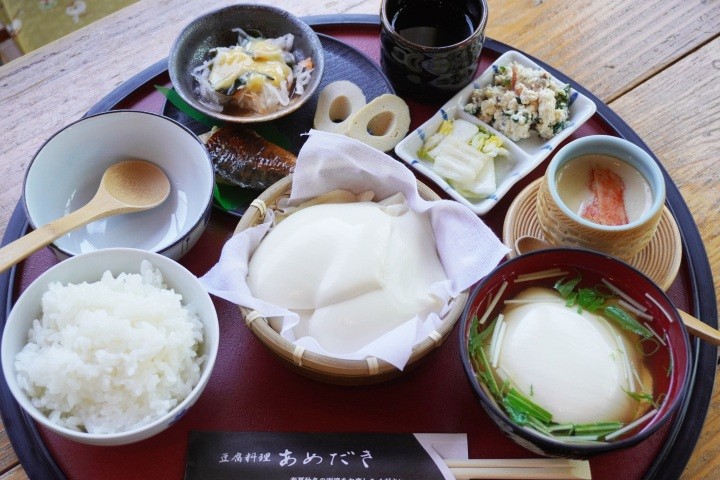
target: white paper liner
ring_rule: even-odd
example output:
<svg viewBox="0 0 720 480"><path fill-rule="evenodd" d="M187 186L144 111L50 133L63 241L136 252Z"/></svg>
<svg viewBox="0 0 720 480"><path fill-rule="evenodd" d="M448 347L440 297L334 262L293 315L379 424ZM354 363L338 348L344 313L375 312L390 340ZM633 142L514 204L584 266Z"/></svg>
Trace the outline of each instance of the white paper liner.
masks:
<svg viewBox="0 0 720 480"><path fill-rule="evenodd" d="M418 195L416 178L407 167L387 155L360 142L341 135L312 130L298 157L294 173L289 204L296 205L325 193L339 189L349 190L356 194L367 191L375 192L375 200L379 201L400 192L405 195L409 207L418 212L428 211L436 239L438 253L449 280L432 286L432 291L442 298L451 298L475 284L491 271L509 251L489 228L467 207L450 200L426 201ZM337 358L359 360L374 356L387 362L402 370L410 357L414 345L438 329L442 321L435 313L424 319L415 317L370 344L351 354L341 355L327 352L311 337L295 339L291 328L299 322L298 316L286 309L254 298L246 282L250 256L270 227L273 217L270 209L262 224L245 230L232 237L224 246L219 261L200 280L209 293L234 303L257 311L265 317L282 317L281 336L311 351Z"/></svg>
<svg viewBox="0 0 720 480"><path fill-rule="evenodd" d="M447 465L445 461L451 459L468 460L468 443L466 434L415 433L414 436L432 459L446 480L456 480L455 476Z"/></svg>

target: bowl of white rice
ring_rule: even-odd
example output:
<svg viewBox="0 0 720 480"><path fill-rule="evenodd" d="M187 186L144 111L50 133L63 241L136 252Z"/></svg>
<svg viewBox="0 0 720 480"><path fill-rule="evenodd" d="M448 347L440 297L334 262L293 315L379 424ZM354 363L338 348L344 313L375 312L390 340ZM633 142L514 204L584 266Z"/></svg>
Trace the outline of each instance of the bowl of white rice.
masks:
<svg viewBox="0 0 720 480"><path fill-rule="evenodd" d="M52 267L31 283L14 304L5 324L1 345L2 368L9 389L22 408L43 427L77 442L98 445L120 445L140 441L161 432L177 421L199 398L209 379L216 359L219 340L218 318L211 299L194 275L175 261L159 254L136 249L109 248L75 256Z"/></svg>

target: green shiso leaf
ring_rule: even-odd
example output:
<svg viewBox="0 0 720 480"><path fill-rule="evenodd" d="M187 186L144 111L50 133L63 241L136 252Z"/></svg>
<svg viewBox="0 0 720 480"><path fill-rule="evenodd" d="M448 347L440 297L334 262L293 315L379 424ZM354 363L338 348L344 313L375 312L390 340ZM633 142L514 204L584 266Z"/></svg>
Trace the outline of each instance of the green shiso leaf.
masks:
<svg viewBox="0 0 720 480"><path fill-rule="evenodd" d="M608 305L603 310L604 314L609 318L613 320L622 328L637 334L643 337L648 338L653 336L652 332L645 327L632 317L630 314L620 307L616 305Z"/></svg>

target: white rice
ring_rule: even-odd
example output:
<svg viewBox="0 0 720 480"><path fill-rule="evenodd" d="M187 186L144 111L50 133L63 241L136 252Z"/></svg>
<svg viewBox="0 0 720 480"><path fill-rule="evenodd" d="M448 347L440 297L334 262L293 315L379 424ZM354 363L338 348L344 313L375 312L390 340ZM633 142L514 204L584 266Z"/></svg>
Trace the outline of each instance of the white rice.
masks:
<svg viewBox="0 0 720 480"><path fill-rule="evenodd" d="M196 313L182 304L182 296L164 286L162 274L147 261L143 261L140 274L119 274L115 279L108 270L99 282L63 285L59 282L51 284L42 299L42 318L34 320L28 335L28 343L17 356L15 364L19 385L32 399L33 404L47 415L52 422L70 429L96 434L118 433L141 427L161 417L185 399L199 380L204 356L198 356L198 349L203 339L203 326Z"/></svg>

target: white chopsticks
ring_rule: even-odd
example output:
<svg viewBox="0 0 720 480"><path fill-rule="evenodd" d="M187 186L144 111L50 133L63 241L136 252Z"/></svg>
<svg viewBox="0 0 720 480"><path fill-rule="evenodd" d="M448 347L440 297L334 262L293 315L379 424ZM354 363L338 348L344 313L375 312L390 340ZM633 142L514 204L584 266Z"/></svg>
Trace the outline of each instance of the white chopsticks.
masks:
<svg viewBox="0 0 720 480"><path fill-rule="evenodd" d="M444 460L457 480L496 479L552 479L556 480L567 479L590 480L591 474L589 462L585 460L580 460L549 458L539 458L535 459L456 459Z"/></svg>

